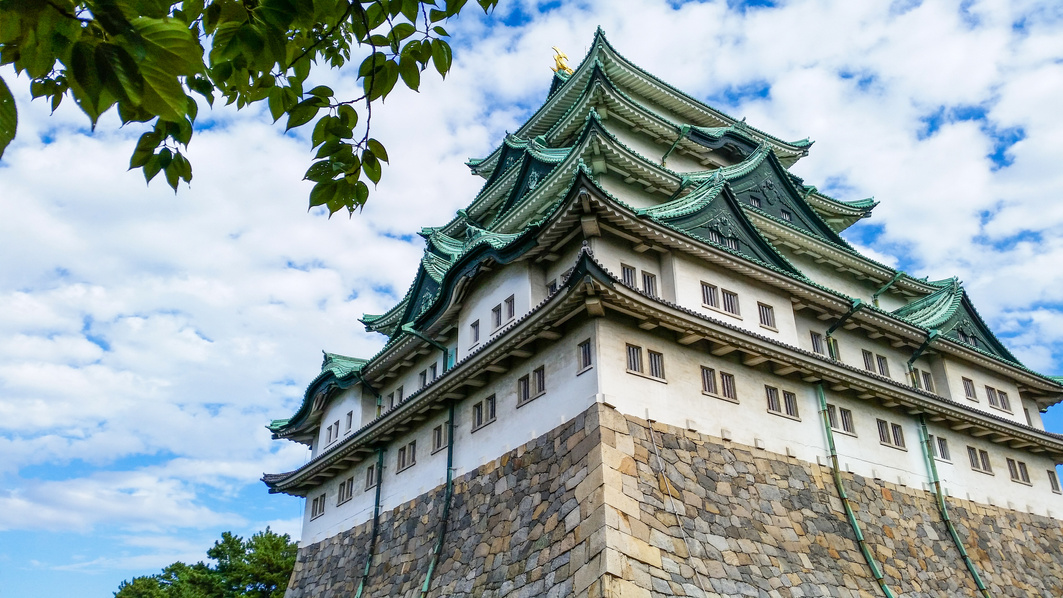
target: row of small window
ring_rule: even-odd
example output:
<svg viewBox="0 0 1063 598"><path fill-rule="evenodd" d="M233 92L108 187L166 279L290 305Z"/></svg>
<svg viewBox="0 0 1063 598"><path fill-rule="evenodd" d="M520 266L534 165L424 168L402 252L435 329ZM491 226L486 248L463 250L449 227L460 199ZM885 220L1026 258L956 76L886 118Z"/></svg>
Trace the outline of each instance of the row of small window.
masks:
<svg viewBox="0 0 1063 598"><path fill-rule="evenodd" d="M762 207L762 203L760 198L756 196L750 195L748 199L750 205L758 209ZM788 222L793 222L793 216L791 212L785 209L781 209L781 215L782 219Z"/></svg>
<svg viewBox="0 0 1063 598"><path fill-rule="evenodd" d="M501 303L493 307L491 312L492 322L492 329L496 330L506 323L515 318L515 295L510 295ZM480 321L478 319L470 324L471 345L478 343L480 339Z"/></svg>
<svg viewBox="0 0 1063 598"><path fill-rule="evenodd" d="M652 297L658 296L657 285L657 275L643 270L641 274L641 279L643 292ZM635 288L639 288L637 281L637 272L636 268L625 264L621 264L622 281L627 285Z"/></svg>
<svg viewBox="0 0 1063 598"><path fill-rule="evenodd" d="M328 445L334 442L340 438L340 421L336 420L335 422L326 427L326 435L325 444ZM353 410L346 413L346 420L344 434L350 433L353 425Z"/></svg>
<svg viewBox="0 0 1063 598"><path fill-rule="evenodd" d="M993 407L1010 413L1012 411L1010 401L1008 395L1005 391L996 389L988 385L984 385L989 405ZM962 381L966 398L977 402L978 400L975 384L971 379L964 377Z"/></svg>
<svg viewBox="0 0 1063 598"><path fill-rule="evenodd" d="M720 288L716 285L705 282L701 282L703 305L736 316L741 317L739 297L736 292ZM761 326L775 330L777 325L773 306L758 302L758 314ZM657 297L657 282L656 275L646 271L641 272L641 289L648 295ZM636 279L638 271L633 267L621 263L622 279L624 283L634 288L639 288Z"/></svg>

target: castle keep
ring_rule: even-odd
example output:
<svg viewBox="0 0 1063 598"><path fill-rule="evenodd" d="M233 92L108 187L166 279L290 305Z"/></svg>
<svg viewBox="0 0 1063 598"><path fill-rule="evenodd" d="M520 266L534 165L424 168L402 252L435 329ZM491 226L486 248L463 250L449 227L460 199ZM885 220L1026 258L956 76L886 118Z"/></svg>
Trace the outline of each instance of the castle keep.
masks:
<svg viewBox="0 0 1063 598"><path fill-rule="evenodd" d="M302 541L288 596L1063 596L1063 499L1055 467L1063 461L1063 436L1044 431L1040 413L1063 398L1061 380L1026 369L983 322L959 279L919 280L859 254L839 233L873 212L875 201L832 199L788 171L813 144L779 139L713 109L642 70L614 51L600 30L578 68L559 64L545 103L489 156L467 163L486 183L470 204L443 226L422 229L426 251L407 294L390 311L361 320L389 341L368 360L328 353L295 416L269 424L275 437L309 445L313 457L296 471L263 476L270 490L307 498Z"/></svg>

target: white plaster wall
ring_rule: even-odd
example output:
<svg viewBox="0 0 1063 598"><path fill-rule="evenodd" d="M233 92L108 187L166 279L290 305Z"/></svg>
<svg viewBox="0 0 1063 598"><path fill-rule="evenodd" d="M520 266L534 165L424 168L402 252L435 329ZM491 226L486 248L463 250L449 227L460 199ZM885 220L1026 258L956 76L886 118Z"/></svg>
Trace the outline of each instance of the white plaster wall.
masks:
<svg viewBox="0 0 1063 598"><path fill-rule="evenodd" d="M609 172L598 175L597 180L599 185L612 195L632 208L646 208L658 205L667 200L668 196L657 192L651 193L646 192L640 185L624 183L624 178L610 170Z"/></svg>
<svg viewBox="0 0 1063 598"><path fill-rule="evenodd" d="M760 335L780 340L792 345L798 344L797 332L792 305L789 295L745 277L739 276L730 271L712 264L696 260L682 254L675 254L675 261L677 304L740 327ZM722 290L726 289L738 293L741 315L737 316L703 305L701 286L702 281L716 285ZM776 323L776 331L762 326L759 321L758 302L762 302L773 307Z"/></svg>
<svg viewBox="0 0 1063 598"><path fill-rule="evenodd" d="M813 257L807 254L797 255L791 248L777 243L776 248L803 273L808 277L819 284L843 293L854 298L859 298L867 302L871 302L872 296L882 285L859 280L851 273L841 273L828 263L816 263ZM899 296L888 291L879 297L881 309L888 311L896 310L908 302Z"/></svg>
<svg viewBox="0 0 1063 598"><path fill-rule="evenodd" d="M622 279L622 264L630 266L636 269L636 284L638 288L642 289L642 272L649 272L657 277L658 294L661 292L663 279L659 252L651 249L640 253L634 251L630 242L610 235L592 238L591 247L595 258L618 279Z"/></svg>
<svg viewBox="0 0 1063 598"><path fill-rule="evenodd" d="M322 450L327 448L360 427L362 419L362 405L360 387L352 387L340 392L337 396L332 398L326 408L318 430L318 435L312 446L311 457L316 456ZM340 424L340 433L339 437L326 445L327 433L327 428L338 420ZM348 412L352 412L352 425L349 430L346 426L346 416Z"/></svg>
<svg viewBox="0 0 1063 598"><path fill-rule="evenodd" d="M597 357L591 369L577 372L577 345L588 338L595 344L595 321L589 320L548 345L544 344L535 356L511 363L511 369L455 405L454 458L455 476L460 476L578 416L595 401L599 372ZM431 454L432 429L446 422L446 409L436 412L416 428L393 439L386 450L381 491L381 507L385 512L444 483L446 470L446 449ZM314 543L346 530L371 518L376 490L365 490L366 468L377 460L372 457L339 475L308 495L305 506L302 544ZM516 404L516 380L541 365L546 367L546 393L518 408ZM472 405L493 393L496 395L496 421L473 432L471 428ZM397 449L415 439L417 443L417 464L401 472L396 472ZM352 474L355 478L353 499L341 505L336 505L339 484ZM312 499L323 491L326 495L326 509L323 516L310 520Z"/></svg>
<svg viewBox="0 0 1063 598"><path fill-rule="evenodd" d="M950 387L953 400L997 416L1005 418L1026 425L1025 415L1022 410L1022 404L1016 383L988 370L962 362L949 356L943 356L941 360ZM1012 408L1011 412L990 406L985 387L987 385L1006 392ZM966 398L962 382L963 377L971 379L974 383L977 401ZM1031 420L1035 414L1031 413Z"/></svg>
<svg viewBox="0 0 1063 598"><path fill-rule="evenodd" d="M519 318L528 312L532 304L532 283L533 273L528 262L519 262L479 276L475 282L474 287L465 298L458 320L458 359L463 358L493 337L496 333L514 320ZM494 328L492 318L492 308L503 303L502 324L500 328ZM511 294L515 297L514 319L506 318L504 302ZM479 342L473 343L470 325L477 319L480 323L480 333ZM534 278L538 282L542 275L535 274Z"/></svg>
<svg viewBox="0 0 1063 598"><path fill-rule="evenodd" d="M733 441L827 465L829 453L815 386L795 378L775 376L766 370L744 367L736 357L717 357L695 346L683 347L666 336L642 330L628 324L604 320L598 331L603 400L625 413L699 431L714 436L730 436ZM930 422L929 433L947 438L953 463L940 462L940 474L952 496L1044 514L1063 516L1063 497L1051 491L1047 471L1055 467L1049 459L963 434ZM841 468L857 474L929 490L929 476L921 447L918 420L903 411L888 409L873 401L864 401L824 389L827 402L853 411L856 436L834 432ZM626 343L664 353L667 383L626 372ZM701 393L701 365L735 374L739 400L738 404ZM796 393L798 400L800 421L767 412L765 384ZM879 443L877 419L903 426L906 449L902 450ZM983 448L991 453L995 475L991 476L971 470L966 455L966 445ZM1009 456L1027 463L1033 486L1011 482L1005 460Z"/></svg>
<svg viewBox="0 0 1063 598"><path fill-rule="evenodd" d="M1041 430L1045 430L1043 422L1042 416L1037 405L1034 401L1026 399L1022 399L1022 406L1028 411L1030 418L1030 423L1033 427ZM1025 422L1025 413L1021 413L1021 409L1020 411L1023 419Z"/></svg>

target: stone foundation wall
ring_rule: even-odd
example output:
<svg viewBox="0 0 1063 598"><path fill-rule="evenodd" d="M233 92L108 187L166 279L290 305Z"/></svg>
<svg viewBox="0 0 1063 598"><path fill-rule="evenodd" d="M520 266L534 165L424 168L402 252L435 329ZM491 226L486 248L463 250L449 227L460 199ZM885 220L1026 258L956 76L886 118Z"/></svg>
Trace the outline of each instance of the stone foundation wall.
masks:
<svg viewBox="0 0 1063 598"><path fill-rule="evenodd" d="M656 596L882 596L845 517L829 468L685 430L654 423L652 438L647 422L597 404L578 418L456 481L448 534L429 596L531 597L536 596L641 597ZM975 585L950 537L930 493L844 473L844 483L868 544L882 567L889 587L899 596L977 596ZM992 596L1063 596L1063 523L1054 519L948 498L949 511ZM443 490L439 488L381 516L380 535L364 597L419 596L438 528ZM371 526L367 523L301 550L287 596L352 596L362 575Z"/></svg>

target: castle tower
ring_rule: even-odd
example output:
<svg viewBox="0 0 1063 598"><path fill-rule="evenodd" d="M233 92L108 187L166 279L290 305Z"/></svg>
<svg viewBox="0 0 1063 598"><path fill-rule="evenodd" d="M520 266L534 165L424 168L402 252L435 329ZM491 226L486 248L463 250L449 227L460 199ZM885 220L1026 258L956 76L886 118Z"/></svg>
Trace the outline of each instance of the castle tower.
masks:
<svg viewBox="0 0 1063 598"><path fill-rule="evenodd" d="M443 226L422 229L426 251L407 294L391 311L361 320L389 341L367 360L328 353L295 416L269 424L274 437L310 445L313 457L296 471L263 476L270 490L307 498L302 541L288 596L992 596L1063 595L1063 499L1054 467L1063 460L1063 436L1044 431L1040 413L1063 398L1063 384L1021 365L982 320L959 280L919 280L859 254L839 233L874 210L874 200L834 200L788 171L813 143L781 140L717 111L640 69L614 50L599 29L588 54L573 71L560 59L545 103L489 156L467 163L486 183L467 208Z"/></svg>

